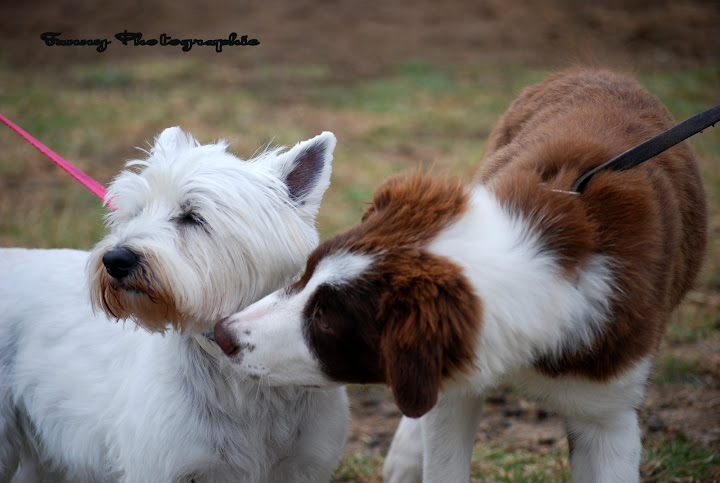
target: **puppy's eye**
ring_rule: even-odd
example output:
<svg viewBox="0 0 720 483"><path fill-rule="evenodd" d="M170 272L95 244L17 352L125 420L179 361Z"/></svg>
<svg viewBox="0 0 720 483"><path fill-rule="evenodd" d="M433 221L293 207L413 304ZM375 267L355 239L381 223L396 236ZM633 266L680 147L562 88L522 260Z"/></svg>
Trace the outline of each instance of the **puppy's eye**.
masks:
<svg viewBox="0 0 720 483"><path fill-rule="evenodd" d="M176 218L176 222L180 225L187 226L203 226L207 223L200 215L193 211L185 211Z"/></svg>
<svg viewBox="0 0 720 483"><path fill-rule="evenodd" d="M334 334L334 329L328 324L326 319L321 308L316 306L312 316L313 321L313 325L319 330L327 334Z"/></svg>

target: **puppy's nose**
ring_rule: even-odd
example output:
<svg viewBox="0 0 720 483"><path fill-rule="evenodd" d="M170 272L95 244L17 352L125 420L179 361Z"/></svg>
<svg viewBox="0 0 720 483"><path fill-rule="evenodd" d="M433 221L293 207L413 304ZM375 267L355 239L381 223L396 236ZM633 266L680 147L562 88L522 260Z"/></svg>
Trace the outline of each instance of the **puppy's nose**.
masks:
<svg viewBox="0 0 720 483"><path fill-rule="evenodd" d="M234 356L239 350L239 346L236 344L231 332L228 328L228 318L225 318L216 324L214 328L214 337L216 342L227 356Z"/></svg>
<svg viewBox="0 0 720 483"><path fill-rule="evenodd" d="M139 262L139 256L132 251L123 247L116 247L105 253L102 258L103 263L108 273L113 277L117 279L122 279L126 277Z"/></svg>

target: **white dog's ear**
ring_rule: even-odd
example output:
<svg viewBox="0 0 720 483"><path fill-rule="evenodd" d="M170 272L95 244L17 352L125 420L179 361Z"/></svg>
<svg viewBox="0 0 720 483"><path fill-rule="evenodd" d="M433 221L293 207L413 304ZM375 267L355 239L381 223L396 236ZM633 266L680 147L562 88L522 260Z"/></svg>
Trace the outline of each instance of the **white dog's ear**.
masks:
<svg viewBox="0 0 720 483"><path fill-rule="evenodd" d="M315 137L297 144L289 150L279 155L273 162L273 166L278 176L286 184L291 201L314 218L319 209L322 198L330 183L331 168L334 149L337 141L333 133L327 131Z"/></svg>
<svg viewBox="0 0 720 483"><path fill-rule="evenodd" d="M160 155L179 152L178 151L190 148L196 145L196 142L193 137L186 133L179 127L176 126L174 127L166 128L156 137L154 145L151 149L151 153Z"/></svg>

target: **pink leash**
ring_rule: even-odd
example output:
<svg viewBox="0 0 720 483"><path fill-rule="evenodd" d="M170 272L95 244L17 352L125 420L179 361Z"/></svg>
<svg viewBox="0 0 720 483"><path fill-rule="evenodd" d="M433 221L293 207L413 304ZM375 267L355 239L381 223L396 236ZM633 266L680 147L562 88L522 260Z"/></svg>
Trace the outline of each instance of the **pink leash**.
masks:
<svg viewBox="0 0 720 483"><path fill-rule="evenodd" d="M57 154L0 113L0 120L8 126L34 147L54 162L104 202L106 202L111 209L115 210L111 204L110 200L106 200L107 191L105 187Z"/></svg>

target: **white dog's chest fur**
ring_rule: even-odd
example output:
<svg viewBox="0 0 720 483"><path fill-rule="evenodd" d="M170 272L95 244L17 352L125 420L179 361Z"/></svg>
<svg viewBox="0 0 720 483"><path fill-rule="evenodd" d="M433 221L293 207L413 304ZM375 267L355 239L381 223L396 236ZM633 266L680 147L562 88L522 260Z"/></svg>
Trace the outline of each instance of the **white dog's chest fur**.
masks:
<svg viewBox="0 0 720 483"><path fill-rule="evenodd" d="M323 393L277 388L261 388L223 370L190 338L172 332L163 336L94 316L88 302L84 270L88 253L69 250L34 251L9 249L0 251L3 276L0 280L0 372L3 397L0 401L0 429L4 442L12 438L8 419L18 418L24 421L25 431L40 432L40 438L28 438L37 444L28 452L35 452L39 467L48 468L57 461L69 462L67 481L142 480L142 475L159 475L158 481L234 481L240 473L250 481L270 480L269 468L290 454L301 433L312 429L303 427L308 412L322 404ZM192 344L194 349L184 350L179 346ZM122 476L118 468L131 469Z"/></svg>

